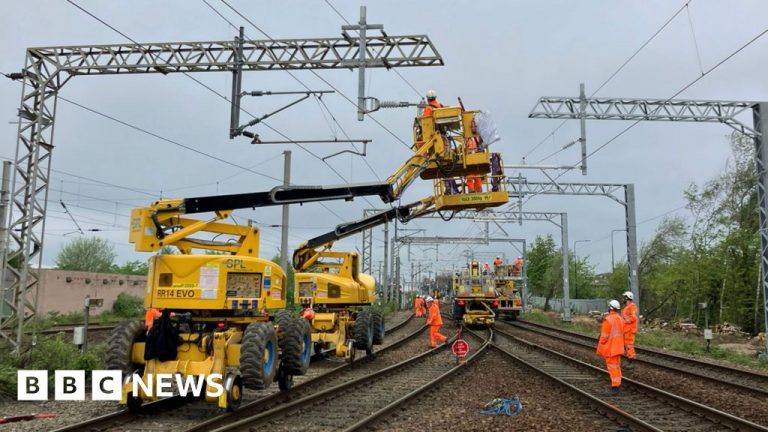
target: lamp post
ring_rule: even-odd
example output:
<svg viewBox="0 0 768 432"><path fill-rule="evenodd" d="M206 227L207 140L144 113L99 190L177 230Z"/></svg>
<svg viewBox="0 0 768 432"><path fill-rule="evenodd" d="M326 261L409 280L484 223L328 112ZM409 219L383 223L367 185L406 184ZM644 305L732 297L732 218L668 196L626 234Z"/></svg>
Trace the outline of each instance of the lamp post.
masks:
<svg viewBox="0 0 768 432"><path fill-rule="evenodd" d="M589 242L592 240L578 240L574 241L573 245L573 249L574 253L573 252L574 272L574 294L573 298L576 299L578 298L578 283L577 262L577 258L576 245L581 242Z"/></svg>
<svg viewBox="0 0 768 432"><path fill-rule="evenodd" d="M615 229L611 231L611 242L612 262L612 273L615 269L614 258L614 251L613 234L616 232L622 232L620 231L626 232L626 229Z"/></svg>

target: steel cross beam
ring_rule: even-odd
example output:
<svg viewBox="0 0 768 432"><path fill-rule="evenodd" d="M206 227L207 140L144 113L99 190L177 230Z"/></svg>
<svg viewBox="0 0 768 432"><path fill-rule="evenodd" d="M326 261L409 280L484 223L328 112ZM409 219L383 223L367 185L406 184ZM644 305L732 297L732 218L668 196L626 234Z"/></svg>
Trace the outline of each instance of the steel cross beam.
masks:
<svg viewBox="0 0 768 432"><path fill-rule="evenodd" d="M12 316L0 323L0 340L6 339L15 351L21 346L24 323L36 316L38 274L29 264L41 264L56 105L58 92L70 78L85 75L156 73L177 73L274 70L285 69L334 69L359 67L361 59L365 57L365 67L381 68L442 65L444 61L426 35L389 36L366 36L363 50L359 41L345 38L314 38L304 39L174 42L27 48L25 66L21 73L11 74L15 79L23 79L13 185L11 197L15 212L10 212L8 233L13 240L12 251L3 262L1 270L7 269L13 281L6 289L12 292L9 308ZM8 262L19 262L18 267L8 266Z"/></svg>
<svg viewBox="0 0 768 432"><path fill-rule="evenodd" d="M756 106L756 102L678 100L650 99L596 98L586 98L583 113L581 109L583 101L578 97L541 97L530 114L529 118L567 119L626 120L680 121L689 122L714 122L723 123L753 138L759 134L756 129L747 125L740 121L735 117Z"/></svg>
<svg viewBox="0 0 768 432"><path fill-rule="evenodd" d="M633 184L585 183L530 182L521 177L507 179L507 188L510 198L521 198L527 195L575 195L606 196L624 207L625 211L625 224L628 271L628 287L637 300L637 304L640 304L637 245L636 224L636 214ZM623 192L623 197L618 193Z"/></svg>
<svg viewBox="0 0 768 432"><path fill-rule="evenodd" d="M434 244L436 247L440 244L475 244L488 245L492 243L522 243L522 251L523 263L522 274L523 284L522 295L524 306L527 301L527 252L525 239L505 237L490 237L488 230L485 237L451 237L443 236L401 237L395 241L409 246L409 252L411 244L418 245L426 244L430 245ZM399 247L395 251L399 262ZM436 248L436 255L438 254Z"/></svg>
<svg viewBox="0 0 768 432"><path fill-rule="evenodd" d="M768 172L768 149L764 144L763 131L768 125L768 102L740 101L722 101L654 99L587 98L585 109L576 108L583 102L583 98L575 97L541 97L530 114L529 118L575 119L601 119L701 122L717 122L722 123L752 138L755 142L756 158L756 168L761 245L761 264L764 316L764 326L768 330ZM751 127L735 117L752 109L753 123ZM768 338L766 338L764 356L768 358Z"/></svg>

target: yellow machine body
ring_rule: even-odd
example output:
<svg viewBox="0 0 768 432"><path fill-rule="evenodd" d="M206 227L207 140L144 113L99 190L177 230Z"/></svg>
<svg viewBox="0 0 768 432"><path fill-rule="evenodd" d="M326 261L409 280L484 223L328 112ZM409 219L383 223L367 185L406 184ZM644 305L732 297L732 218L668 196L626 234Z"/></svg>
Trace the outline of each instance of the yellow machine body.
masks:
<svg viewBox="0 0 768 432"><path fill-rule="evenodd" d="M299 302L303 307L318 310L311 321L312 342L324 347L334 347L336 356L348 358L352 355L348 342L354 321L350 317L350 313L371 306L376 299L375 284L374 278L359 271L359 254L351 252L334 252L326 250L316 254L306 272L294 273L294 280Z"/></svg>
<svg viewBox="0 0 768 432"><path fill-rule="evenodd" d="M294 278L296 289L300 299L312 298L312 305L330 307L353 306L370 306L376 299L374 278L359 271L359 254L351 252L339 252L325 251L319 253L317 259L307 272L295 273Z"/></svg>
<svg viewBox="0 0 768 432"><path fill-rule="evenodd" d="M150 260L148 281L144 306L164 309L200 311L226 311L226 316L240 311L255 311L262 312L268 309L284 309L286 304L286 277L281 267L274 262L256 257L223 255L154 255Z"/></svg>
<svg viewBox="0 0 768 432"><path fill-rule="evenodd" d="M466 325L492 326L498 314L500 295L496 288L495 281L492 274L488 272L483 272L480 263L472 260L462 272L454 276L453 290L454 288L453 314L454 318L463 320Z"/></svg>
<svg viewBox="0 0 768 432"><path fill-rule="evenodd" d="M144 361L144 343L134 343L131 354L134 364L144 364L144 371L141 379L141 383L137 383L138 394L132 395L143 400L157 400L157 394L156 381L151 378L159 374L180 375L183 381L189 376L203 379L212 374L220 374L222 378L226 376L226 368L234 368L239 367L240 350L240 342L243 334L240 329L235 328L222 332L214 333L212 342L210 334L202 336L202 340L198 340L199 335L184 333L179 335L181 341L178 346L178 352L176 360L166 361L152 360ZM207 396L215 392L214 388L206 384L204 387L206 400L217 404L219 408L227 409L227 395L225 390L219 397ZM129 379L123 386L121 404L127 404L129 395L133 393L134 383ZM212 347L210 353L200 348L210 346ZM146 391L151 388L151 395ZM223 387L225 383L218 381Z"/></svg>
<svg viewBox="0 0 768 432"><path fill-rule="evenodd" d="M521 270L515 266L510 264L504 264L495 267L493 274L494 283L499 296L499 306L498 311L499 315L506 318L515 319L519 316L523 308L523 301L517 284L523 282Z"/></svg>

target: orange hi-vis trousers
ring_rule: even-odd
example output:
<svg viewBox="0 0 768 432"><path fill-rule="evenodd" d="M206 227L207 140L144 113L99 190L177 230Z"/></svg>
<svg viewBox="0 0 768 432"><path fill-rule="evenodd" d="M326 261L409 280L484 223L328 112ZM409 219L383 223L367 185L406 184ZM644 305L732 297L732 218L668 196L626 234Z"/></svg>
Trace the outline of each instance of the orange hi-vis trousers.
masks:
<svg viewBox="0 0 768 432"><path fill-rule="evenodd" d="M430 339L431 347L434 348L436 347L438 342L445 342L448 338L439 332L441 325L430 325Z"/></svg>
<svg viewBox="0 0 768 432"><path fill-rule="evenodd" d="M629 332L624 333L624 341L626 353L628 359L634 359L636 354L634 346L635 338L635 333Z"/></svg>
<svg viewBox="0 0 768 432"><path fill-rule="evenodd" d="M622 376L620 364L621 360L621 356L613 356L611 357L607 357L605 358L607 370L608 370L611 381L611 387L619 387L621 384L621 380Z"/></svg>

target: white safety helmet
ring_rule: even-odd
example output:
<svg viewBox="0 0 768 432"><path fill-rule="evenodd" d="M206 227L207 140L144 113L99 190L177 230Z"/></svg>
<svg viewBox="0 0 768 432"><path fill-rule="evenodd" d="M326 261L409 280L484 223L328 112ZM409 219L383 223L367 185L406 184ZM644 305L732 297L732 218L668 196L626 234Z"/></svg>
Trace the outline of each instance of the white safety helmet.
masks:
<svg viewBox="0 0 768 432"><path fill-rule="evenodd" d="M428 101L435 100L436 98L436 92L433 90L431 89L427 91L426 96Z"/></svg>
<svg viewBox="0 0 768 432"><path fill-rule="evenodd" d="M630 300L633 300L633 293L629 291L627 291L622 294L624 298L626 298Z"/></svg>
<svg viewBox="0 0 768 432"><path fill-rule="evenodd" d="M434 300L431 296L427 296L426 298L426 302L432 302Z"/></svg>
<svg viewBox="0 0 768 432"><path fill-rule="evenodd" d="M618 301L616 300L610 300L608 303L609 308L617 311L621 309L621 307Z"/></svg>

